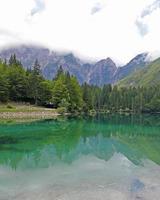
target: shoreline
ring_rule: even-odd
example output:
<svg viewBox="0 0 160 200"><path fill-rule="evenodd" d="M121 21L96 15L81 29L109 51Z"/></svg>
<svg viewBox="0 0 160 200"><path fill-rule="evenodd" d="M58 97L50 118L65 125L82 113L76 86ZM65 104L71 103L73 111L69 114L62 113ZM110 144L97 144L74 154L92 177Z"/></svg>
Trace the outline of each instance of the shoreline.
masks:
<svg viewBox="0 0 160 200"><path fill-rule="evenodd" d="M0 120L19 120L29 120L36 119L34 120L45 119L53 119L61 115L61 113L59 113L57 109L46 108L44 107L32 105L27 105L22 102L23 103L8 102L8 104L0 104Z"/></svg>
<svg viewBox="0 0 160 200"><path fill-rule="evenodd" d="M1 120L14 119L51 119L59 116L61 115L57 112L53 111L34 111L26 112L20 111L14 112L15 111L11 112L0 112L0 118Z"/></svg>
<svg viewBox="0 0 160 200"><path fill-rule="evenodd" d="M62 113L57 110L59 109L50 109L42 107L26 106L21 106L19 105L15 107L17 108L7 109L6 110L5 106L1 107L0 112L0 121L3 120L33 120L54 119L60 116L64 115L68 115L71 113ZM127 112L95 112L93 113L88 113L88 116L93 116L99 114L105 114L109 115L112 114L129 115L134 115L139 113ZM144 112L146 113L141 113L142 115L145 114L152 114L150 115L160 114L160 113L154 113L152 112L148 113Z"/></svg>

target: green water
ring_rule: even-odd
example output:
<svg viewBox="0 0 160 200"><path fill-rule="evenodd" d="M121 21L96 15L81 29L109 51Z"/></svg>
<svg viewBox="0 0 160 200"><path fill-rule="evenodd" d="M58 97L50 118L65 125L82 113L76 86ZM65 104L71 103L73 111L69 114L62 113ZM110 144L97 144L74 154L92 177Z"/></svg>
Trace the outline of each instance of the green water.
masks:
<svg viewBox="0 0 160 200"><path fill-rule="evenodd" d="M122 200L129 199L159 199L160 189L160 116L156 115L152 116L148 115L138 116L101 115L96 117L64 118L59 118L55 120L49 120L26 123L15 123L13 122L0 124L0 200L19 199L28 200L37 199L49 200L51 199L56 200L103 199L111 200L116 199Z"/></svg>

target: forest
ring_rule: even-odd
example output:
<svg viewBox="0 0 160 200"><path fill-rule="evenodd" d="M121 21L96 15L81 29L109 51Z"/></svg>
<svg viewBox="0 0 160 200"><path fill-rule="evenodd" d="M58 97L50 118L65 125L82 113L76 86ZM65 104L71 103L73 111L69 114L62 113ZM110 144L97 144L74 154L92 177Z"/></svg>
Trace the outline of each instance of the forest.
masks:
<svg viewBox="0 0 160 200"><path fill-rule="evenodd" d="M43 76L41 71L41 67L37 59L31 68L26 70L24 68L19 60L18 61L15 54L10 56L10 60L0 60L0 102L5 103L12 101L15 102L21 102L43 106L47 107L60 108L66 112L74 113L75 112L83 112L87 113L92 112L139 112L139 113L146 112L154 112L152 113L160 112L160 85L156 85L148 87L120 87L117 85L104 85L103 87L99 87L94 85L90 85L86 83L80 85L76 77L72 75L60 66L55 77L53 77L53 80L45 80Z"/></svg>

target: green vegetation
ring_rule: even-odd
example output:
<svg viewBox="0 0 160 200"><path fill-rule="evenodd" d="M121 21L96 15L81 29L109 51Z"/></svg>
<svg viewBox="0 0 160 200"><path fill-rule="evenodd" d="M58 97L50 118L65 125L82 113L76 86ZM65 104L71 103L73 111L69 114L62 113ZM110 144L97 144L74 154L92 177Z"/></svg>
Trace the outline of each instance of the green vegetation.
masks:
<svg viewBox="0 0 160 200"><path fill-rule="evenodd" d="M81 87L80 86L75 76L70 76L69 72L65 73L62 68L63 67L60 67L57 73L57 75L53 81L53 101L55 106L58 107L66 108L67 111L72 112L77 111L81 111L82 109L83 104Z"/></svg>
<svg viewBox="0 0 160 200"><path fill-rule="evenodd" d="M7 62L0 61L0 102L5 103L10 101L17 102L24 102L40 106L45 106L57 108L61 108L61 112L74 112L81 111L83 106L82 91L80 86L76 78L68 73L63 71L62 67L60 67L54 80L50 81L44 79L41 73L41 67L38 62L38 60L36 60L32 68L34 69L25 71L21 63L17 59L15 55L12 55L7 64Z"/></svg>
<svg viewBox="0 0 160 200"><path fill-rule="evenodd" d="M137 71L134 73L128 76L120 81L119 81L118 85L123 86L121 87L135 86L148 87L156 85L160 82L160 58L150 63L149 65L142 69Z"/></svg>
<svg viewBox="0 0 160 200"><path fill-rule="evenodd" d="M144 86L142 87L132 87L134 86L122 87L123 83L117 86L107 85L100 87L92 85L88 85L87 82L80 86L76 78L65 71L60 67L55 78L51 81L44 79L41 72L41 67L38 62L38 60L36 60L31 70L25 70L19 60L17 60L15 55L12 55L8 63L6 62L0 61L0 102L5 103L12 101L13 102L24 102L28 104L53 108L56 108L59 113L76 113L83 112L93 114L97 112L160 112L160 97L159 76L158 71L160 60L157 60L151 64L154 67L147 67L140 72L137 76L142 76L142 72L146 71L145 77L147 77L146 74L150 74L151 77L155 77L155 73L153 69L156 69L156 73L157 77L154 82L154 84L149 84L151 79L147 78L142 80L145 84L140 83ZM15 110L13 106L8 104L6 108L8 110ZM126 83L129 85L129 82Z"/></svg>
<svg viewBox="0 0 160 200"><path fill-rule="evenodd" d="M147 112L160 112L160 89L159 85L155 85L150 87L121 87L108 85L104 85L103 88L99 88L95 86L92 86L85 84L82 87L83 93L84 105L84 109L85 111L94 110L101 112L135 112L133 113L140 112L138 113Z"/></svg>

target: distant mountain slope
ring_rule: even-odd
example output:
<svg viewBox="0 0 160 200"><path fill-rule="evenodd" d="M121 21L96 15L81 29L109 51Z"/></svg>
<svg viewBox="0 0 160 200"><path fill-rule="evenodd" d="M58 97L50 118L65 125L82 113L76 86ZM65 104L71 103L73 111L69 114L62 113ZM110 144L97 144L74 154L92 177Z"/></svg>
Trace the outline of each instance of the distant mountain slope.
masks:
<svg viewBox="0 0 160 200"><path fill-rule="evenodd" d="M22 63L25 68L31 69L36 58L40 62L42 72L45 78L50 79L50 80L54 78L57 71L60 65L67 71L76 76L80 83L86 82L90 84L101 86L105 84L114 84L118 81L134 72L134 71L145 67L147 54L140 54L133 59L126 65L123 67L117 68L116 65L111 58L103 59L95 63L86 63L73 55L72 53L64 54L60 54L56 52L50 50L46 48L32 45L21 45L23 46L18 46L10 48L5 49L0 51L0 58L8 60L12 54L16 54L17 57Z"/></svg>
<svg viewBox="0 0 160 200"><path fill-rule="evenodd" d="M114 82L118 82L117 81L122 79L131 74L132 73L136 72L137 70L141 69L146 66L147 62L148 64L147 59L148 53L141 53L143 54L139 54L135 57L127 64L125 66L121 67L118 68L116 73L114 77Z"/></svg>
<svg viewBox="0 0 160 200"><path fill-rule="evenodd" d="M98 85L102 86L104 83L108 84L113 82L113 78L115 73L117 69L116 64L109 58L102 60L96 63L92 68L93 68L90 74L90 78L89 83L91 84Z"/></svg>
<svg viewBox="0 0 160 200"><path fill-rule="evenodd" d="M22 63L25 68L32 68L33 64L37 58L42 68L41 69L44 76L48 79L53 79L59 66L62 65L64 69L70 71L70 73L76 75L79 81L79 82L83 82L83 76L84 76L81 72L81 61L77 58L75 58L73 54L69 53L70 54L64 54L62 55L52 51L46 48L34 46L26 46L24 45L20 46L6 49L1 51L0 54L0 58L5 59L9 59L10 55L15 53L17 57Z"/></svg>
<svg viewBox="0 0 160 200"><path fill-rule="evenodd" d="M117 68L114 62L109 58L100 61L96 63L85 63L79 59L75 57L72 53L64 54L59 54L46 48L34 46L27 46L23 45L16 47L10 48L0 51L0 58L9 60L8 59L10 58L11 54L16 54L17 58L20 60L25 68L32 68L35 59L39 59L38 60L42 68L42 72L45 78L49 79L53 79L60 65L62 66L64 70L69 71L69 72L77 77L80 83L86 82L92 84L97 85L101 85L114 82L113 81L113 76Z"/></svg>
<svg viewBox="0 0 160 200"><path fill-rule="evenodd" d="M160 83L160 58L156 60L147 65L146 67L132 74L118 82L119 85L122 86L151 86Z"/></svg>

